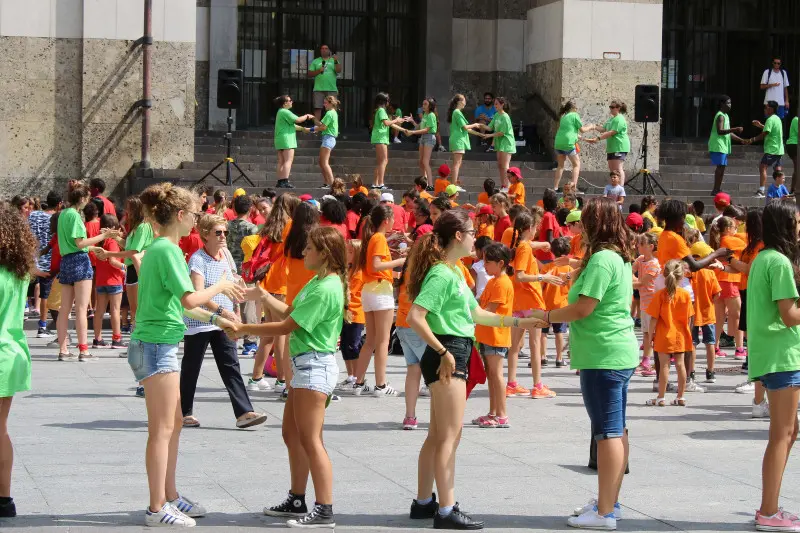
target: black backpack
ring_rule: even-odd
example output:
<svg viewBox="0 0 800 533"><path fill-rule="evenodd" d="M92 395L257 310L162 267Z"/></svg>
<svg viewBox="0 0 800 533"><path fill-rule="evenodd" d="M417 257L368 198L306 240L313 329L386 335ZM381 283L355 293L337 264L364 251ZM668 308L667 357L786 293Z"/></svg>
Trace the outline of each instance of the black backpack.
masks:
<svg viewBox="0 0 800 533"><path fill-rule="evenodd" d="M397 335L396 326L393 324L391 328L389 346L389 355L404 355L403 348L402 350L401 344Z"/></svg>

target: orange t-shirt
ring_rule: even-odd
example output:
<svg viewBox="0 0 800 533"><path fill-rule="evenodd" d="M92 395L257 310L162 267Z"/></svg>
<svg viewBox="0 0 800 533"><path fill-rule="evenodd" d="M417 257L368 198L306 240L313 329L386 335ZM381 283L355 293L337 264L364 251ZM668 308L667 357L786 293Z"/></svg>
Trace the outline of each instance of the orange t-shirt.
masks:
<svg viewBox="0 0 800 533"><path fill-rule="evenodd" d="M350 295L348 307L352 314L351 323L364 324L365 322L365 315L362 304L361 298L363 283L362 269L357 269L354 274L350 277L348 282Z"/></svg>
<svg viewBox="0 0 800 533"><path fill-rule="evenodd" d="M582 234L580 233L575 235L571 238L570 247L570 254L573 258L582 259L584 255L584 249L582 241Z"/></svg>
<svg viewBox="0 0 800 533"><path fill-rule="evenodd" d="M354 187L350 189L349 194L350 197L352 197L358 193L360 192L366 195L367 195L369 191L366 187L362 186L358 188Z"/></svg>
<svg viewBox="0 0 800 533"><path fill-rule="evenodd" d="M682 236L672 231L664 230L660 235L658 239L656 255L662 268L666 266L667 261L674 259L678 260L682 260L691 254L690 249Z"/></svg>
<svg viewBox="0 0 800 533"><path fill-rule="evenodd" d="M733 257L740 259L742 251L746 248L746 240L744 241L737 235L725 235L720 240L720 246L727 248L733 252ZM738 284L741 279L741 273L731 273L719 271L717 277L720 282L729 282Z"/></svg>
<svg viewBox="0 0 800 533"><path fill-rule="evenodd" d="M758 242L753 252L747 253L743 251L740 260L748 264L752 263L756 256L764 247L763 242ZM741 273L740 276L739 289L747 289L749 274L745 273Z"/></svg>
<svg viewBox="0 0 800 533"><path fill-rule="evenodd" d="M486 309L489 304L499 304L495 311L497 315L508 316L512 313L514 298L514 290L513 283L507 274L492 278L488 281L479 301L481 308ZM475 338L479 343L489 346L507 348L511 346L511 327L495 327L476 325L475 330Z"/></svg>
<svg viewBox="0 0 800 533"><path fill-rule="evenodd" d="M494 224L480 224L478 232L477 237L486 236L493 240L494 237Z"/></svg>
<svg viewBox="0 0 800 533"><path fill-rule="evenodd" d="M569 283L562 286L549 283L543 284L543 296L546 308L549 311L562 308L567 306L567 299L570 288ZM572 268L568 266L556 266L552 263L543 266L543 272L556 276L571 272Z"/></svg>
<svg viewBox="0 0 800 533"><path fill-rule="evenodd" d="M424 190L422 191L420 191L419 196L420 194L420 198L424 199L430 202L431 201L433 200L433 196L428 192Z"/></svg>
<svg viewBox="0 0 800 533"><path fill-rule="evenodd" d="M450 200L450 203L452 208L456 208L459 207L459 204L456 202L452 200Z"/></svg>
<svg viewBox="0 0 800 533"><path fill-rule="evenodd" d="M510 248L514 230L513 225L505 229L501 237L501 243Z"/></svg>
<svg viewBox="0 0 800 533"><path fill-rule="evenodd" d="M370 239L367 247L366 264L364 271L364 284L384 280L391 283L393 278L391 269L380 270L376 271L373 266L374 257L378 256L382 262L387 262L391 261L391 255L387 240L385 235L381 233L375 233Z"/></svg>
<svg viewBox="0 0 800 533"><path fill-rule="evenodd" d="M442 178L436 178L434 185L434 196L438 196L440 193L445 191L445 190L450 184L449 180Z"/></svg>
<svg viewBox="0 0 800 533"><path fill-rule="evenodd" d="M287 291L287 280L286 257L284 253L285 247L285 242L292 225L292 220L289 218L283 230L281 243L273 244L272 250L275 252L273 264L269 271L260 284L265 290L273 294L286 295Z"/></svg>
<svg viewBox="0 0 800 533"><path fill-rule="evenodd" d="M286 304L291 305L294 299L300 291L316 274L315 271L307 270L304 265L304 260L291 257L284 255L287 272L286 299Z"/></svg>
<svg viewBox="0 0 800 533"><path fill-rule="evenodd" d="M460 259L456 262L456 266L457 266L461 272L467 284L470 289L474 289L475 285L474 279L470 273L468 269Z"/></svg>
<svg viewBox="0 0 800 533"><path fill-rule="evenodd" d="M693 344L689 323L689 319L694 315L694 306L688 291L678 287L671 301L665 288L656 292L646 312L657 320L654 342L654 351L663 354L684 353L692 350Z"/></svg>
<svg viewBox="0 0 800 533"><path fill-rule="evenodd" d="M691 283L695 298L695 326L702 326L716 323L716 318L714 300L714 296L720 293L721 289L714 271L707 269L701 269L692 274Z"/></svg>
<svg viewBox="0 0 800 533"><path fill-rule="evenodd" d="M513 282L514 292L514 298L513 311L519 311L536 309L545 310L545 305L542 292L541 283L537 281L529 282L522 282L516 281L516 275ZM531 247L529 241L523 241L518 244L513 264L515 273L521 271L525 274L535 276L539 274L538 264Z"/></svg>
<svg viewBox="0 0 800 533"><path fill-rule="evenodd" d="M398 290L398 305L395 323L396 327L410 327L407 321L407 316L412 304L409 298L406 288L406 284L408 275L408 270Z"/></svg>
<svg viewBox="0 0 800 533"><path fill-rule="evenodd" d="M477 201L480 204L488 205L490 202L488 193L484 192L479 193Z"/></svg>
<svg viewBox="0 0 800 533"><path fill-rule="evenodd" d="M522 182L518 182L516 183L510 184L508 191L508 196L511 197L515 195L513 202L514 204L525 205L525 190L524 186Z"/></svg>

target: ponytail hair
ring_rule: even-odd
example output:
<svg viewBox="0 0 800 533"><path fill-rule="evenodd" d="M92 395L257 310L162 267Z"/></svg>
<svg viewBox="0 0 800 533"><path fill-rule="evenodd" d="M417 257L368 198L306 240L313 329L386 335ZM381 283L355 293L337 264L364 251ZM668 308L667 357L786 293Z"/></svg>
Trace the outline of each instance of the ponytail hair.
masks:
<svg viewBox="0 0 800 533"><path fill-rule="evenodd" d="M679 284L685 273L685 269L683 261L674 259L667 262L664 268L664 275L665 287L671 301L677 290Z"/></svg>
<svg viewBox="0 0 800 533"><path fill-rule="evenodd" d="M577 109L575 104L574 102L570 100L565 103L559 110L559 116L563 116Z"/></svg>
<svg viewBox="0 0 800 533"><path fill-rule="evenodd" d="M150 218L162 226L166 226L173 222L179 211L189 212L193 212L198 201L197 195L187 189L173 185L172 183L161 183L149 187L141 193L140 198L142 204L145 212Z"/></svg>
<svg viewBox="0 0 800 533"><path fill-rule="evenodd" d="M501 243L493 243L483 248L484 261L503 262L506 271L509 276L513 275L513 268L510 263L512 262L513 256L513 251Z"/></svg>
<svg viewBox="0 0 800 533"><path fill-rule="evenodd" d="M362 241L362 247L359 255L358 264L361 269L367 269L367 256L369 244L371 239L377 232L379 227L387 220L393 218L393 211L391 207L387 205L378 205L373 207L366 219L363 230Z"/></svg>
<svg viewBox="0 0 800 533"><path fill-rule="evenodd" d="M330 95L325 98L325 101L331 104L334 110L338 110L340 103L339 99L335 96L334 95Z"/></svg>
<svg viewBox="0 0 800 533"><path fill-rule="evenodd" d="M504 112L509 112L510 110L510 104L508 103L506 98L501 96L495 97L495 101L501 104Z"/></svg>
<svg viewBox="0 0 800 533"><path fill-rule="evenodd" d="M447 249L454 240L457 233L463 233L471 229L471 221L466 210L456 209L443 213L437 220L432 231L419 238L412 248L408 259L409 269L407 289L409 298L412 302L419 294L426 276L431 267L445 261Z"/></svg>
<svg viewBox="0 0 800 533"><path fill-rule="evenodd" d="M452 123L452 117L453 113L456 109L458 104L461 100L465 100L464 94L455 94L449 103L447 114L447 121Z"/></svg>
<svg viewBox="0 0 800 533"><path fill-rule="evenodd" d="M730 228L735 226L734 219L726 216L721 216L712 225L709 231L709 245L716 250L716 249L720 248L721 239L724 233Z"/></svg>
<svg viewBox="0 0 800 533"><path fill-rule="evenodd" d="M274 105L279 108L283 108L286 102L290 100L290 96L285 94L277 97L273 100Z"/></svg>
<svg viewBox="0 0 800 533"><path fill-rule="evenodd" d="M317 277L321 279L332 274L338 275L342 283L344 307L344 321L349 323L352 317L349 307L349 293L346 258L345 242L339 231L329 226L316 226L308 232L308 240L320 253L325 260L323 267L319 270Z"/></svg>
<svg viewBox="0 0 800 533"><path fill-rule="evenodd" d="M518 246L522 234L529 229L532 231L535 226L533 216L528 213L522 212L515 218L513 227L511 244L511 248L514 249Z"/></svg>
<svg viewBox="0 0 800 533"><path fill-rule="evenodd" d="M627 114L628 110L626 103L620 100L612 100L611 105L613 106L617 106L619 109L620 113L625 114Z"/></svg>

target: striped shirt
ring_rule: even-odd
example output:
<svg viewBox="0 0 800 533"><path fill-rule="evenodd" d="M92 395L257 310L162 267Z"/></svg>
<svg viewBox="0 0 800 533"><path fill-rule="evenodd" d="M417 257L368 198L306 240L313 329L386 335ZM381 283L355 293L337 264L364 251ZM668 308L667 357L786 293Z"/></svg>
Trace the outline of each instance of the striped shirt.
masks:
<svg viewBox="0 0 800 533"><path fill-rule="evenodd" d="M225 258L217 260L208 255L203 247L191 256L188 263L188 267L190 274L194 272L203 276L205 289L227 276L229 279L233 279L233 273L230 261ZM186 335L190 335L202 332L220 330L217 326L212 325L207 322L200 321L184 316L184 322L187 328ZM234 311L234 305L230 299L222 294L218 294L212 298L212 301L221 306L223 310ZM208 309L204 305L203 309Z"/></svg>

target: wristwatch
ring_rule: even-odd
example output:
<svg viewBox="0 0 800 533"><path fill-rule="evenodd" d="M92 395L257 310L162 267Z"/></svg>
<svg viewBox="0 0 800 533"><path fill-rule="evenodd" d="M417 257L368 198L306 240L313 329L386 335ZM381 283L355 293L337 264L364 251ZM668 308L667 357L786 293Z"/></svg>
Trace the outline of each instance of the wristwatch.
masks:
<svg viewBox="0 0 800 533"><path fill-rule="evenodd" d="M538 282L542 282L543 281L543 277L544 276L540 275L538 277Z"/></svg>

